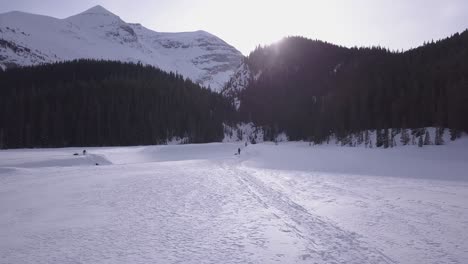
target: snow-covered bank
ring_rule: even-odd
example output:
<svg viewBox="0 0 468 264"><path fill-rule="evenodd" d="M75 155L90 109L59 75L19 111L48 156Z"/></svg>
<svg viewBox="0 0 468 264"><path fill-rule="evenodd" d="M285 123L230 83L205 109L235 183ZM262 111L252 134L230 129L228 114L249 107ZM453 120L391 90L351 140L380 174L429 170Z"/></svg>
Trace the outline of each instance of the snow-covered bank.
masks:
<svg viewBox="0 0 468 264"><path fill-rule="evenodd" d="M0 262L5 263L311 263L464 263L468 257L468 205L468 175L468 140L463 139L443 146L430 146L422 148L407 146L389 149L346 148L328 145L311 147L306 143L257 144L245 147L240 143L110 148L87 148L88 155L72 156L83 149L0 150ZM241 147L241 155L232 155Z"/></svg>
<svg viewBox="0 0 468 264"><path fill-rule="evenodd" d="M413 178L443 180L468 180L467 170L468 166L468 139L464 138L444 146L426 146L422 149L415 146L401 146L390 149L371 149L363 147L343 147L331 145L322 145L310 146L306 143L288 142L276 146L272 143L261 144L248 150L251 156L244 164L255 167L282 170L310 171L351 175L376 176L386 176L402 178Z"/></svg>

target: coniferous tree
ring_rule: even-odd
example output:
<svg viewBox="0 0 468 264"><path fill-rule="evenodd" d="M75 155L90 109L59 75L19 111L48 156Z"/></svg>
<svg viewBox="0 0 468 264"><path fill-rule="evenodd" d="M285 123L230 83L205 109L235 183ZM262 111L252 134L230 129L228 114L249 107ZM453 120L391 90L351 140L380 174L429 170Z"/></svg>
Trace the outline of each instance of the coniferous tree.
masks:
<svg viewBox="0 0 468 264"><path fill-rule="evenodd" d="M444 128L437 128L436 131L434 144L437 145L443 145L444 143L443 137L444 133Z"/></svg>
<svg viewBox="0 0 468 264"><path fill-rule="evenodd" d="M391 138L390 133L388 129L385 129L383 135L382 141L383 143L383 147L385 148L389 148L390 146Z"/></svg>
<svg viewBox="0 0 468 264"><path fill-rule="evenodd" d="M395 137L398 133L398 130L397 129L393 129L393 128L389 131L391 131L390 134L391 135L390 142L390 147L392 148L396 146L396 142Z"/></svg>
<svg viewBox="0 0 468 264"><path fill-rule="evenodd" d="M4 137L3 133L3 129L1 127L0 129L0 149L3 149L4 148L4 144L3 140L4 141L3 137Z"/></svg>
<svg viewBox="0 0 468 264"><path fill-rule="evenodd" d="M461 135L460 131L457 129L450 129L449 131L450 135L450 139L453 141L459 138Z"/></svg>
<svg viewBox="0 0 468 264"><path fill-rule="evenodd" d="M357 145L359 145L359 146L363 144L364 140L364 132L359 132L357 136Z"/></svg>
<svg viewBox="0 0 468 264"><path fill-rule="evenodd" d="M364 135L365 147L367 148L369 146L370 140L369 132L370 131L366 130Z"/></svg>
<svg viewBox="0 0 468 264"><path fill-rule="evenodd" d="M376 142L375 146L378 148L383 146L384 144L381 130L379 129L377 129L376 132Z"/></svg>
<svg viewBox="0 0 468 264"><path fill-rule="evenodd" d="M153 67L128 63L86 60L80 60L38 66L9 69L0 73L0 131L2 131L4 148L134 145L164 144L173 137L185 138L192 143L219 141L224 137L223 123L232 123L236 118L235 110L227 99L174 73L166 73Z"/></svg>
<svg viewBox="0 0 468 264"><path fill-rule="evenodd" d="M408 130L404 128L403 128L401 133L401 137L400 142L401 140L402 145L408 145L410 141L409 134L408 135Z"/></svg>
<svg viewBox="0 0 468 264"><path fill-rule="evenodd" d="M429 131L427 131L425 132L424 141L424 145L430 145L432 144Z"/></svg>

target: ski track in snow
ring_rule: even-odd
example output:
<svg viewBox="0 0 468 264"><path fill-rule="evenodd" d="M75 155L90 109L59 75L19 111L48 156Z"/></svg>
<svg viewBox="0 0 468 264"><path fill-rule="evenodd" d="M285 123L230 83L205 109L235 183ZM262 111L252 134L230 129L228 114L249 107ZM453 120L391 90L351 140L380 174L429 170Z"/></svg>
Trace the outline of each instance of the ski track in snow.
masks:
<svg viewBox="0 0 468 264"><path fill-rule="evenodd" d="M0 263L461 263L468 259L468 205L468 181L462 173L468 169L465 147L447 146L423 149L407 147L395 151L355 149L332 147L305 147L307 143L288 143L278 146L270 144L251 145L244 149L240 157L231 155L241 144L230 144L113 148L90 148L87 156L71 156L79 149L11 150L0 152ZM424 170L438 172L436 167L450 165L456 169L445 168L450 180L434 179L436 175L424 177L406 177L405 170L396 168L381 175L344 173L369 160L370 154L374 161L380 158L388 164L406 166L400 156ZM435 162L439 155L454 157L456 153L461 154L458 160ZM413 155L432 158L418 161ZM349 153L353 158L353 163L346 162ZM368 172L375 172L373 165L369 164ZM342 161L341 167L331 165ZM418 169L414 168L408 172L417 173ZM93 166L98 161L102 166Z"/></svg>
<svg viewBox="0 0 468 264"><path fill-rule="evenodd" d="M305 251L299 256L304 260L310 259L316 263L394 263L391 259L375 249L371 248L359 239L359 236L355 233L343 230L326 219L311 213L306 209L300 205L292 201L285 195L282 192L276 191L264 184L250 174L243 171L234 169L234 175L238 177L245 186L248 191L266 208L272 207L273 215L283 221L287 228L280 231L285 232L292 232L303 240L305 245Z"/></svg>

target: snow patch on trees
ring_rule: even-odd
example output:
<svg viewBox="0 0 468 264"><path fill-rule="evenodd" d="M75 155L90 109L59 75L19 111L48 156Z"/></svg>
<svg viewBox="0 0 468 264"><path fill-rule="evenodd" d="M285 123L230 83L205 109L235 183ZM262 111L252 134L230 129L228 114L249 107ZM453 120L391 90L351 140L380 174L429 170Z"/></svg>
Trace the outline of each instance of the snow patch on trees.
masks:
<svg viewBox="0 0 468 264"><path fill-rule="evenodd" d="M410 129L400 128L393 128L369 130L352 133L345 136L340 136L333 133L323 144L333 144L343 146L374 148L390 148L409 145L422 147L432 145L443 145L448 142L455 140L463 136L463 133L455 130L444 128L429 127L425 128L414 128Z"/></svg>
<svg viewBox="0 0 468 264"><path fill-rule="evenodd" d="M390 148L406 146L417 146L421 147L435 145L443 145L467 135L459 131L445 128L427 127L425 128L413 128L409 129L401 128L394 128L367 130L345 135L337 135L333 133L323 142L318 144L311 142L308 145L333 145L347 147L382 148ZM281 142L289 142L291 138L284 132L280 132L269 135L270 130L260 126L257 126L253 123L240 123L233 126L224 124L224 137L223 142L243 142L241 141L256 143L271 141L276 143Z"/></svg>
<svg viewBox="0 0 468 264"><path fill-rule="evenodd" d="M190 139L187 137L181 137L175 136L177 137L172 137L172 138L167 140L166 145L177 145L186 144L190 143Z"/></svg>
<svg viewBox="0 0 468 264"><path fill-rule="evenodd" d="M264 130L261 126L257 126L253 123L240 123L233 126L228 125L224 124L224 132L225 136L224 137L223 142L237 142L241 141L245 142L256 143L264 142Z"/></svg>
<svg viewBox="0 0 468 264"><path fill-rule="evenodd" d="M340 68L342 67L343 63L340 63L338 64L334 67L333 72L335 74L337 74Z"/></svg>
<svg viewBox="0 0 468 264"><path fill-rule="evenodd" d="M255 74L254 79L256 82L262 75L263 71L261 70Z"/></svg>
<svg viewBox="0 0 468 264"><path fill-rule="evenodd" d="M235 72L229 81L225 86L221 92L221 94L228 98L232 99L232 104L239 110L241 101L240 98L240 93L245 89L246 89L253 77L251 71L247 63L242 63Z"/></svg>
<svg viewBox="0 0 468 264"><path fill-rule="evenodd" d="M275 142L288 142L289 140L289 138L285 132L281 132L283 133L279 133L275 138Z"/></svg>

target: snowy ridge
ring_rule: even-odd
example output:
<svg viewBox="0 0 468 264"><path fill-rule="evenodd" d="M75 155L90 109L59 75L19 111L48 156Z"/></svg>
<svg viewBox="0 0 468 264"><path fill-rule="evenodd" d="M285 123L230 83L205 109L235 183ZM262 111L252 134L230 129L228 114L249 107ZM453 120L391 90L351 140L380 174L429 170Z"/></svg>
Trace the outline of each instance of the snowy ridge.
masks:
<svg viewBox="0 0 468 264"><path fill-rule="evenodd" d="M58 19L50 17L19 12L12 12L0 14L0 67L4 68L17 66L32 65L84 58L114 60L152 65L166 71L176 72L206 87L210 87L219 92L229 80L241 63L243 56L239 51L214 35L203 31L176 33L166 33L156 32L146 28L139 24L127 23L101 6L96 6L80 14L63 19Z"/></svg>

